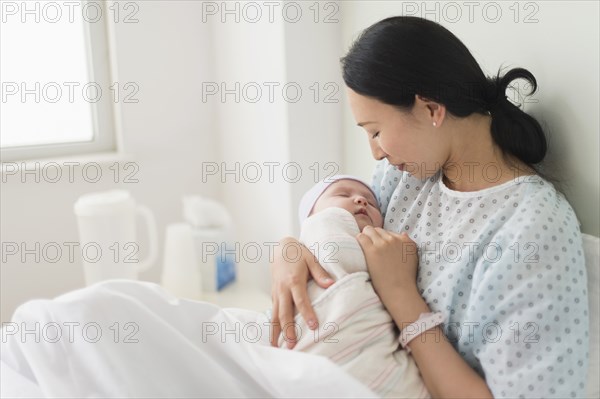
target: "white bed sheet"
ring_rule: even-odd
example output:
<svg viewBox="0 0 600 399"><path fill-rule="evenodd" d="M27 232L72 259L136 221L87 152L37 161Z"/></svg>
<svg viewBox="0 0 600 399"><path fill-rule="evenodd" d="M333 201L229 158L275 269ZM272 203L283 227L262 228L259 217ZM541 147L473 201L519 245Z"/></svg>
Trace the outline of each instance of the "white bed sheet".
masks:
<svg viewBox="0 0 600 399"><path fill-rule="evenodd" d="M37 300L28 302L17 309L10 326L4 325L2 348L0 355L2 362L2 397L322 397L377 397L374 393L326 358L299 352L270 347L268 343L268 328L266 317L260 313L238 309L222 309L205 302L180 300L170 295L155 284L122 280L114 280L66 294L53 300ZM37 324L39 329L39 343L34 333L23 334L24 327L34 332ZM62 330L62 339L56 340L59 326Z"/></svg>
<svg viewBox="0 0 600 399"><path fill-rule="evenodd" d="M118 343L102 340L95 344L86 342L76 335L73 344L32 342L31 335L2 336L0 347L0 397L134 397L250 397L254 396L309 397L376 397L373 393L325 358L268 347L266 330L262 331L261 341L252 344L241 342L237 345L207 345L202 342L201 323L239 323L247 325L260 317L259 313L241 309L220 309L208 303L180 300L171 296L154 284L126 281L112 281L67 294L52 301L34 301L21 306L12 321L46 324L50 322L114 323L102 326L109 338L115 338L109 327L119 320L121 336ZM587 398L599 398L599 304L599 257L600 239L584 234L590 305L590 363L587 392ZM124 344L124 334L133 331L124 329L125 322L135 322L141 327L135 337L143 340L139 343Z"/></svg>

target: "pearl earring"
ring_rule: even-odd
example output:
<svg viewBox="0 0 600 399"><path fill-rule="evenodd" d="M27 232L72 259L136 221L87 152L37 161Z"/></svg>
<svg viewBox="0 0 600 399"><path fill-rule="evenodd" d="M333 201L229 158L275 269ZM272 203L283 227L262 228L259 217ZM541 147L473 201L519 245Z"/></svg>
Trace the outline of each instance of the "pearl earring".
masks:
<svg viewBox="0 0 600 399"><path fill-rule="evenodd" d="M437 125L437 124L434 120L433 125L435 128Z"/></svg>

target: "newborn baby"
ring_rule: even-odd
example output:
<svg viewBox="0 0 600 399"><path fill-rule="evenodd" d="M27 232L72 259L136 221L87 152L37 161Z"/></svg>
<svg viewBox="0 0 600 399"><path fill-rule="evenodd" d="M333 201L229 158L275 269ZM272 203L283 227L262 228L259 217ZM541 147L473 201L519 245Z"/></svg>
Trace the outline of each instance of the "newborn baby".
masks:
<svg viewBox="0 0 600 399"><path fill-rule="evenodd" d="M375 195L366 183L352 176L341 175L329 178L317 184L303 196L299 209L301 228L300 242L311 250L323 268L335 278L335 283L326 289L321 288L312 279L308 284L308 294L319 321L319 329L311 331L298 313L295 318L297 339L295 350L326 356L382 397L428 398L429 395L421 379L414 360L398 345L398 332L393 320L376 294L370 281L365 257L355 236L366 226L383 227L383 220ZM282 334L279 340L279 346L284 347L286 343Z"/></svg>

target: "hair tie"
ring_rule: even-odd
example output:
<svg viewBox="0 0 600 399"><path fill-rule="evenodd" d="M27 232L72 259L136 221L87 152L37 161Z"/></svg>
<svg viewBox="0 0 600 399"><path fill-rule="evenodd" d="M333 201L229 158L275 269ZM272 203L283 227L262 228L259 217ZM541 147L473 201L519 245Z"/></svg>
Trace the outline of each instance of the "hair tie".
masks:
<svg viewBox="0 0 600 399"><path fill-rule="evenodd" d="M498 108L507 99L506 92L506 87L496 78L490 81L489 80L486 90L485 99L486 109L491 112Z"/></svg>

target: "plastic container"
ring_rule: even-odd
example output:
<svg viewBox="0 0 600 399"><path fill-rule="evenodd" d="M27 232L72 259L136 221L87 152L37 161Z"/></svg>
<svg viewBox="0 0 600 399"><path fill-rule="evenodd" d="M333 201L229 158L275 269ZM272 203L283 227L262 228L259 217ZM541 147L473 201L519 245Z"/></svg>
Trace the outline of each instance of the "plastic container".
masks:
<svg viewBox="0 0 600 399"><path fill-rule="evenodd" d="M124 190L110 190L99 192L90 193L80 196L74 205L74 212L77 217L77 221L84 268L85 282L88 286L100 281L111 279L137 279L139 273L149 269L155 262L158 256L157 233L156 223L152 212L147 207L137 204L128 191ZM136 236L136 219L139 215L144 219L149 239L149 246L148 257L142 261L138 259L140 246Z"/></svg>
<svg viewBox="0 0 600 399"><path fill-rule="evenodd" d="M190 225L196 256L196 262L200 277L203 292L210 293L219 291L236 280L237 249L233 237L233 226L231 218L225 207L216 201L200 196L183 196L183 212L185 221Z"/></svg>
<svg viewBox="0 0 600 399"><path fill-rule="evenodd" d="M187 223L175 223L167 226L166 233L164 259L161 280L161 285L173 294L179 297L197 300L202 300L202 293L201 276L198 268L196 254L191 226Z"/></svg>

